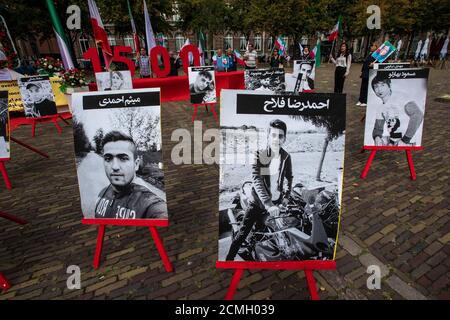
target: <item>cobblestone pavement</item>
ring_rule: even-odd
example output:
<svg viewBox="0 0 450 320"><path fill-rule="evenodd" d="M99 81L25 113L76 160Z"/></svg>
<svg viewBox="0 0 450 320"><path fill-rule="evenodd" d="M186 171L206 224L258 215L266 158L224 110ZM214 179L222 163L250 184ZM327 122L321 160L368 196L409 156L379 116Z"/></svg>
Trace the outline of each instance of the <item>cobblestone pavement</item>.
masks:
<svg viewBox="0 0 450 320"><path fill-rule="evenodd" d="M1 299L223 299L232 274L232 270L216 270L218 227L218 165L175 165L166 160L166 178L170 215L170 226L159 230L175 269L173 273L165 272L148 229L141 227L107 227L101 268L97 270L91 268L97 233L96 226L82 225L73 151L71 128L66 126L59 136L50 123L37 127L37 138L31 138L31 127L21 127L13 135L49 153L51 159L45 159L13 143L12 160L6 164L14 188L10 192L0 182L0 209L29 220L29 225L19 226L5 220L0 221L0 269L12 284L12 289L0 295ZM413 152L418 179L411 182L404 153L399 151L378 152L366 181L358 178L369 154L358 153L363 141L363 125L360 121L365 109L355 106L359 91L359 65L355 65L344 87L347 94L347 126L343 207L337 255L337 270L315 272L321 299L449 299L450 229L449 217L450 133L447 124L450 104L434 100L448 92L449 71L431 70L423 137L424 151ZM240 299L310 299L303 271L262 271L245 272L236 295ZM170 141L172 129L185 128L192 132L191 109L187 102L163 103L163 141L165 159L170 159L171 148L177 143ZM317 69L317 91L330 92L333 86L333 68L328 64ZM380 265L383 277L380 290L367 290L367 265ZM78 290L67 290L68 265L77 265L81 268L82 288ZM203 120L203 130L217 126L211 114L199 109L198 120Z"/></svg>

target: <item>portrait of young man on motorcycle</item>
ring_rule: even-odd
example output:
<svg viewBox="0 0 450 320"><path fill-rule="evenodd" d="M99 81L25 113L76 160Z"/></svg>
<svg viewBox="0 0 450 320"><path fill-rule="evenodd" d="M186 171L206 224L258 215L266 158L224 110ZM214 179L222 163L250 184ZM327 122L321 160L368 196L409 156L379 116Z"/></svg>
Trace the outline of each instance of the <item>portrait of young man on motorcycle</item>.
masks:
<svg viewBox="0 0 450 320"><path fill-rule="evenodd" d="M252 177L251 196L249 199L249 204L245 211L242 225L239 231L235 235L233 239L227 255L226 260L230 261L234 260L240 249L254 225L264 225L267 215L273 218L279 217L280 212L279 205L281 204L286 206L291 192L293 177L291 156L283 147L286 140L287 131L287 127L286 123L278 119L270 121L268 130L267 147L256 151L252 165ZM274 222L279 224L279 219Z"/></svg>

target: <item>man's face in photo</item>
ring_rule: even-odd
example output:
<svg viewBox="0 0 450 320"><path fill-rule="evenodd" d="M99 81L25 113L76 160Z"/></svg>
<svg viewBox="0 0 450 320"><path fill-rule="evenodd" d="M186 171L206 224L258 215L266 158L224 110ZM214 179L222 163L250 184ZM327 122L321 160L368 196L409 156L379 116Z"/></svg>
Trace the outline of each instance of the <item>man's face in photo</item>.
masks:
<svg viewBox="0 0 450 320"><path fill-rule="evenodd" d="M312 70L312 66L309 64L305 64L307 63L303 64L302 64L300 68L300 73L302 73L302 74L307 76L308 78L310 75Z"/></svg>
<svg viewBox="0 0 450 320"><path fill-rule="evenodd" d="M45 99L45 94L41 87L32 85L28 89L29 95L35 104L36 103L40 102Z"/></svg>
<svg viewBox="0 0 450 320"><path fill-rule="evenodd" d="M212 82L213 81L203 75L198 75L195 82L195 87L197 91L205 91L209 87Z"/></svg>
<svg viewBox="0 0 450 320"><path fill-rule="evenodd" d="M268 141L269 145L273 151L278 152L284 143L286 139L285 132L281 129L270 127Z"/></svg>
<svg viewBox="0 0 450 320"><path fill-rule="evenodd" d="M103 148L103 153L105 172L111 184L116 187L120 188L128 185L132 182L139 167L139 160L134 158L134 150L135 146L129 141L115 141L106 143Z"/></svg>
<svg viewBox="0 0 450 320"><path fill-rule="evenodd" d="M382 99L388 96L389 95L391 90L389 86L386 82L381 81L374 84L373 89L375 93L378 97Z"/></svg>

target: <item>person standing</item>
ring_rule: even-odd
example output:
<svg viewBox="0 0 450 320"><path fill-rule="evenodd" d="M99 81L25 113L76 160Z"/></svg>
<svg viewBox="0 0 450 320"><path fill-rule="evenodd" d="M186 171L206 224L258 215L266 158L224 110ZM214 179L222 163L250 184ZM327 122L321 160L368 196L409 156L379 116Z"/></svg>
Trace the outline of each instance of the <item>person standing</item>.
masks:
<svg viewBox="0 0 450 320"><path fill-rule="evenodd" d="M217 49L216 54L214 59L214 63L215 71L220 72L225 72L228 67L228 63L227 56L223 54L222 49Z"/></svg>
<svg viewBox="0 0 450 320"><path fill-rule="evenodd" d="M237 63L235 55L232 48L228 48L227 51L228 67L227 71L231 71L230 72L238 70L237 69Z"/></svg>
<svg viewBox="0 0 450 320"><path fill-rule="evenodd" d="M447 36L444 42L443 46L440 51L440 69L444 69L446 60L447 58L448 50L449 38L450 40L449 36Z"/></svg>
<svg viewBox="0 0 450 320"><path fill-rule="evenodd" d="M270 59L270 67L273 69L283 68L283 63L282 58L279 54L278 49L275 48L273 51L272 55Z"/></svg>
<svg viewBox="0 0 450 320"><path fill-rule="evenodd" d="M169 76L178 76L178 70L180 67L180 59L176 57L173 51L169 51L170 63L170 71Z"/></svg>
<svg viewBox="0 0 450 320"><path fill-rule="evenodd" d="M253 44L249 44L248 47L248 48L244 55L245 67L245 69L256 69L257 67L257 51L254 49Z"/></svg>
<svg viewBox="0 0 450 320"><path fill-rule="evenodd" d="M396 47L395 57L395 61L397 62L399 58L401 49L402 47L402 40L400 36L398 36L397 49Z"/></svg>
<svg viewBox="0 0 450 320"><path fill-rule="evenodd" d="M370 51L368 55L363 63L361 71L361 75L360 78L362 79L361 83L360 94L358 102L355 104L358 106L363 106L363 107L367 106L368 85L369 79L369 71L372 67L375 61L376 60L372 57L372 53L377 50L378 46L378 42L373 42L370 48Z"/></svg>
<svg viewBox="0 0 450 320"><path fill-rule="evenodd" d="M331 53L330 56L330 60L336 65L335 72L335 78L334 93L342 93L344 85L345 79L349 74L350 70L352 57L345 42L343 42L340 47L338 56L335 60Z"/></svg>
<svg viewBox="0 0 450 320"><path fill-rule="evenodd" d="M301 60L311 60L310 52L308 47L306 46L304 47L303 48L303 52L301 54Z"/></svg>
<svg viewBox="0 0 450 320"><path fill-rule="evenodd" d="M137 57L137 60L140 72L140 77L143 78L150 78L151 74L150 61L150 59L146 52L145 48L140 48L140 52Z"/></svg>
<svg viewBox="0 0 450 320"><path fill-rule="evenodd" d="M417 47L415 52L414 59L415 62L418 63L420 56L420 55L422 48L423 43L422 39L419 39L418 44L417 42Z"/></svg>

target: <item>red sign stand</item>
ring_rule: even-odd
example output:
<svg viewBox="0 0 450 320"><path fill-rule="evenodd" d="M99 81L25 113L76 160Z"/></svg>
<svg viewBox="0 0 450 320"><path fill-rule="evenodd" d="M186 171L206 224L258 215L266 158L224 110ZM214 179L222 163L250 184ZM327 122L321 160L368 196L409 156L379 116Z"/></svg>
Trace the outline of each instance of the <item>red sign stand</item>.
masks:
<svg viewBox="0 0 450 320"><path fill-rule="evenodd" d="M9 160L10 159L3 158L1 159L0 160L0 172L2 175L7 189L10 190L12 189L12 185L7 173L5 165L5 162ZM49 158L49 156L45 153L15 138L11 136L10 135L10 140L18 144L23 147L28 149L42 156L42 157Z"/></svg>
<svg viewBox="0 0 450 320"><path fill-rule="evenodd" d="M423 150L423 147L403 146L365 146L362 148L362 152L366 150L370 150L371 152L364 168L361 174L360 178L364 180L367 176L369 170L374 158L377 151L382 150L405 150L410 173L411 180L416 180L416 175L412 157L411 151L416 150Z"/></svg>
<svg viewBox="0 0 450 320"><path fill-rule="evenodd" d="M194 108L192 116L192 122L194 122L197 114L198 108L200 106L205 106L207 113L208 111L208 105L211 105L212 112L215 119L218 124L219 122L219 120L216 112L214 108L214 106L218 103L203 103L199 104L192 104L192 105Z"/></svg>
<svg viewBox="0 0 450 320"><path fill-rule="evenodd" d="M336 262L333 260L310 260L306 261L292 261L270 262L258 262L236 261L216 261L216 268L229 269L235 269L231 282L225 297L225 300L232 300L236 291L242 275L245 269L257 269L280 270L304 270L306 277L308 286L312 300L319 300L319 297L313 273L314 270L332 270L336 269Z"/></svg>
<svg viewBox="0 0 450 320"><path fill-rule="evenodd" d="M0 217L11 221L21 225L24 225L28 223L27 221L12 215L5 212L0 211ZM11 286L10 284L4 275L0 271L0 287L2 291L7 291ZM0 163L1 165L1 161Z"/></svg>
<svg viewBox="0 0 450 320"><path fill-rule="evenodd" d="M150 232L162 260L165 268L167 272L172 272L173 268L166 251L161 240L157 231L156 227L166 227L170 224L167 219L153 219L149 220L145 219L128 220L112 219L82 219L82 224L93 225L98 225L98 232L96 248L93 264L93 266L96 270L100 266L100 262L104 239L105 232L105 228L107 225L116 226L140 226L149 227Z"/></svg>

